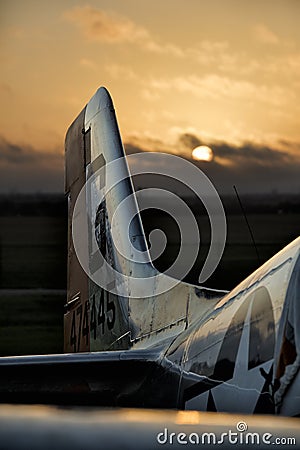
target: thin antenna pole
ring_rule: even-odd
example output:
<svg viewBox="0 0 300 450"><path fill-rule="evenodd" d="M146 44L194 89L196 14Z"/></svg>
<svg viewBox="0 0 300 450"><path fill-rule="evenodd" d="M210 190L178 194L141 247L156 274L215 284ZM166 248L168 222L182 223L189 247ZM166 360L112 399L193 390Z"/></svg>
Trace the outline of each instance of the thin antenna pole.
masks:
<svg viewBox="0 0 300 450"><path fill-rule="evenodd" d="M257 248L253 233L252 232L251 228L246 215L244 208L239 195L237 189L235 185L233 185L233 187L240 205L243 215L245 220L251 237L256 253L259 264L261 264L262 263L259 255L258 248Z"/></svg>

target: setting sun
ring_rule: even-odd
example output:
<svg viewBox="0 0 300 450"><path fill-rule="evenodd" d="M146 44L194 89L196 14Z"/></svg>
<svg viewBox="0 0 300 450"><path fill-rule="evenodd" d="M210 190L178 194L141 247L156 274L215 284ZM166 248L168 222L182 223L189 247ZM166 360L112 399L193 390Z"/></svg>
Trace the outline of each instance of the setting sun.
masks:
<svg viewBox="0 0 300 450"><path fill-rule="evenodd" d="M213 160L213 152L210 147L206 146L198 146L192 151L192 155L193 159L200 161L205 161L209 162Z"/></svg>

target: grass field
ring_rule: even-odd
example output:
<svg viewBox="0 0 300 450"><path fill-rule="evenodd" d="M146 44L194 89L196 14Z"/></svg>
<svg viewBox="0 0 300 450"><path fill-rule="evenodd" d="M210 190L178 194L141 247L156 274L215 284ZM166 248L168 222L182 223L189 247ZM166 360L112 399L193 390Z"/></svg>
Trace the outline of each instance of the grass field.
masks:
<svg viewBox="0 0 300 450"><path fill-rule="evenodd" d="M16 215L0 216L0 356L11 355L59 353L63 352L63 306L66 300L67 254L67 232L65 215L49 216L16 214Z"/></svg>
<svg viewBox="0 0 300 450"><path fill-rule="evenodd" d="M0 320L0 356L34 354L61 353L63 350L63 306L66 296L66 291L44 290L32 290L4 290L0 291L0 307L1 311Z"/></svg>
<svg viewBox="0 0 300 450"><path fill-rule="evenodd" d="M64 289L66 285L67 249L66 234L67 236L66 221L64 217L30 216L11 216L7 217L0 217L0 288L33 288Z"/></svg>

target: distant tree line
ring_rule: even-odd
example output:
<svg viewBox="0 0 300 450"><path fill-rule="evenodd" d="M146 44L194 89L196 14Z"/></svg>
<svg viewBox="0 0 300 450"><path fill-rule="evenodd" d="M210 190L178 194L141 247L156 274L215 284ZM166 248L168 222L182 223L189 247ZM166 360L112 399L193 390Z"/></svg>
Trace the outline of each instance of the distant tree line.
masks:
<svg viewBox="0 0 300 450"><path fill-rule="evenodd" d="M67 217L67 197L63 194L47 194L43 193L29 194L17 194L0 194L0 216L16 216L14 215L28 216ZM240 194L240 198L247 213L273 213L277 214L288 213L300 213L300 196L295 194L279 194L244 195ZM227 214L241 214L241 208L235 195L226 195L221 197L225 210ZM196 215L206 214L205 208L201 204L196 196L181 196L192 209Z"/></svg>

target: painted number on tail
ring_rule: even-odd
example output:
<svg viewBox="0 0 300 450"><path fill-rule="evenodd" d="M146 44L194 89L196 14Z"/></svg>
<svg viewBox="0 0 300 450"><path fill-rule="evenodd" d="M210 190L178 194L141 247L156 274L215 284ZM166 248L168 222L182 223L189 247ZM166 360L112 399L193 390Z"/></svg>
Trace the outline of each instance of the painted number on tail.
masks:
<svg viewBox="0 0 300 450"><path fill-rule="evenodd" d="M80 351L81 344L85 339L85 346L89 345L88 344L89 336L89 303L90 302L86 301L83 308L83 304L81 304L73 311L72 320L70 340L70 344L73 348L74 352Z"/></svg>
<svg viewBox="0 0 300 450"><path fill-rule="evenodd" d="M100 299L97 311L95 296L94 294L92 299L91 314L91 322L90 326L93 339L95 340L97 335L97 329L100 328L100 332L102 335L105 334L106 327L109 331L113 329L115 322L115 305L113 300L110 300L109 295L106 291L102 290L100 295Z"/></svg>

